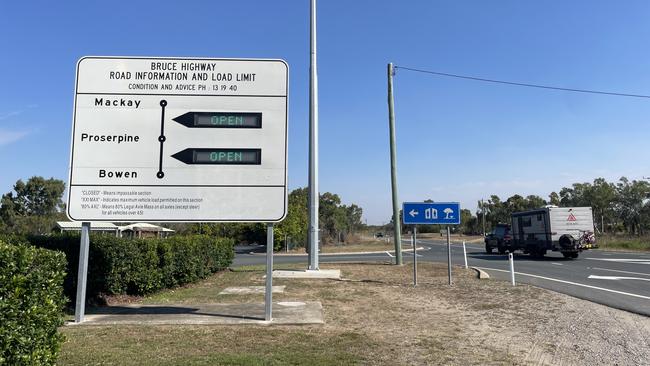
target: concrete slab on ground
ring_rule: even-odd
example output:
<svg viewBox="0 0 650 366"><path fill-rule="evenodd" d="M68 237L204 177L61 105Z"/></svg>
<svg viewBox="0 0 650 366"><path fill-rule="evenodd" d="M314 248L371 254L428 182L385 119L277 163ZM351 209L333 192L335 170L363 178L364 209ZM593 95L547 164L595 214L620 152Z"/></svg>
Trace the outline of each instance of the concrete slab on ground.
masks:
<svg viewBox="0 0 650 366"><path fill-rule="evenodd" d="M280 324L300 325L305 324L323 324L322 303L313 301L297 302L281 302L273 303L272 312L273 319L271 323L265 321L265 307L263 303L228 304L156 305L136 305L132 304L90 309L85 317L85 321L81 324L67 323L68 325L199 325Z"/></svg>
<svg viewBox="0 0 650 366"><path fill-rule="evenodd" d="M233 295L256 294L265 294L265 286L245 286L243 287L230 287L226 288L219 293L219 295ZM282 285L283 286L272 286L272 293L283 293L286 286Z"/></svg>
<svg viewBox="0 0 650 366"><path fill-rule="evenodd" d="M341 271L337 269L324 269L320 270L273 270L273 278L289 278L312 279L341 279Z"/></svg>

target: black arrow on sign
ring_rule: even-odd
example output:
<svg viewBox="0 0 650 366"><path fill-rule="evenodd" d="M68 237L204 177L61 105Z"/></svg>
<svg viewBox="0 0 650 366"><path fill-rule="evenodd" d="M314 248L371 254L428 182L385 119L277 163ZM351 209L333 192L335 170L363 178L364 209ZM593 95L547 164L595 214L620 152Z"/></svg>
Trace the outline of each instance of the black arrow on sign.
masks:
<svg viewBox="0 0 650 366"><path fill-rule="evenodd" d="M190 149L188 148L176 153L172 155L172 157L186 164L192 164L194 160L194 149Z"/></svg>
<svg viewBox="0 0 650 366"><path fill-rule="evenodd" d="M194 123L195 117L195 113L193 112L189 112L174 118L173 119L173 120L187 127L195 127L195 121Z"/></svg>

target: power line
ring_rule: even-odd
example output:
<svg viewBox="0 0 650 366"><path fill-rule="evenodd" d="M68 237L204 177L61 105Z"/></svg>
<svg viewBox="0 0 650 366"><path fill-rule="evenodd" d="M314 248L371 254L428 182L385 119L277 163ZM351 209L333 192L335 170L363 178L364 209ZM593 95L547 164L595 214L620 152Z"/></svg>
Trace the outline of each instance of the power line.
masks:
<svg viewBox="0 0 650 366"><path fill-rule="evenodd" d="M617 96L623 97L646 98L650 99L650 95L646 95L625 93L612 92L592 90L583 89L565 88L553 86L524 83L492 79L482 78L470 76L446 73L412 68L398 66L394 66L395 69L399 69L422 73L430 74L440 76L464 79L478 81L502 84L527 87L545 89L594 94Z"/></svg>

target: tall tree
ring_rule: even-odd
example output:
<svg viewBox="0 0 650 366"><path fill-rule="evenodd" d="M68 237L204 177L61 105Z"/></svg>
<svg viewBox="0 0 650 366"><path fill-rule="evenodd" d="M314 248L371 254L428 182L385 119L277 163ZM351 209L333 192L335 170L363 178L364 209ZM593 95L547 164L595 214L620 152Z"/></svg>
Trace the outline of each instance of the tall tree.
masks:
<svg viewBox="0 0 650 366"><path fill-rule="evenodd" d="M12 191L5 194L0 198L0 217L5 231L35 233L47 233L52 229L56 220L63 218L62 211L64 207L62 196L66 186L63 181L54 178L46 179L39 176L35 176L28 179L26 183L19 179L15 184Z"/></svg>
<svg viewBox="0 0 650 366"><path fill-rule="evenodd" d="M616 203L616 210L623 223L624 227L632 234L642 234L641 216L647 204L647 199L650 193L650 184L645 181L638 181L634 180L630 181L623 176L616 185L617 198Z"/></svg>
<svg viewBox="0 0 650 366"><path fill-rule="evenodd" d="M535 195L528 195L525 199L525 207L527 210L531 210L541 208L548 204L547 203L542 197Z"/></svg>
<svg viewBox="0 0 650 366"><path fill-rule="evenodd" d="M553 205L558 206L561 204L560 197L560 195L556 192L554 191L549 194L549 204Z"/></svg>

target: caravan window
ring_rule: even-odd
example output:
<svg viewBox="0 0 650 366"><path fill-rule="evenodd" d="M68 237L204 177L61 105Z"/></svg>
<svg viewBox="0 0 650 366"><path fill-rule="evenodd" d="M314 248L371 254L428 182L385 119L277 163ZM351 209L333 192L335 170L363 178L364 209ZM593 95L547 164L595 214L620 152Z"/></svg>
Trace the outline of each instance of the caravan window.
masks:
<svg viewBox="0 0 650 366"><path fill-rule="evenodd" d="M537 221L542 221L542 216L543 215L539 214L537 216Z"/></svg>
<svg viewBox="0 0 650 366"><path fill-rule="evenodd" d="M522 226L524 227L528 227L532 226L531 217L524 217L522 220Z"/></svg>

